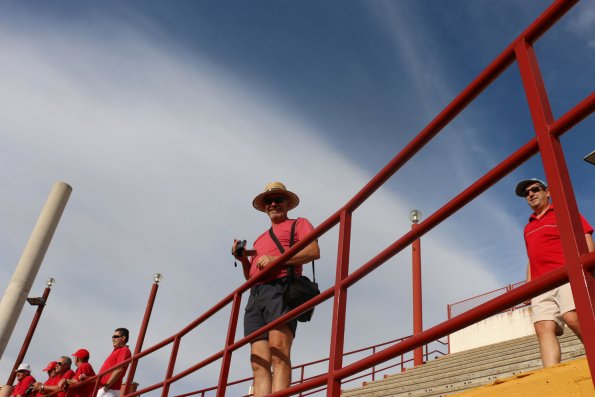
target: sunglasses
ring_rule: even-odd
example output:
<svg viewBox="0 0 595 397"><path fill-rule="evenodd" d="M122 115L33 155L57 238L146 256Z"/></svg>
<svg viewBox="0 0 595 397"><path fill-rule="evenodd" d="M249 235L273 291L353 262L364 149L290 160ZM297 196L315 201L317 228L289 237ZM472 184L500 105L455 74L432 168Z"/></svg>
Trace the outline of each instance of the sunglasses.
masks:
<svg viewBox="0 0 595 397"><path fill-rule="evenodd" d="M530 193L536 193L540 191L545 190L540 186L535 186L523 192L523 197L527 197Z"/></svg>
<svg viewBox="0 0 595 397"><path fill-rule="evenodd" d="M282 202L286 201L286 197L282 196L278 196L276 197L268 197L264 199L264 201L265 205L269 205L273 203L278 204L282 203Z"/></svg>
<svg viewBox="0 0 595 397"><path fill-rule="evenodd" d="M117 339L122 337L125 335L114 335L113 334L112 339Z"/></svg>

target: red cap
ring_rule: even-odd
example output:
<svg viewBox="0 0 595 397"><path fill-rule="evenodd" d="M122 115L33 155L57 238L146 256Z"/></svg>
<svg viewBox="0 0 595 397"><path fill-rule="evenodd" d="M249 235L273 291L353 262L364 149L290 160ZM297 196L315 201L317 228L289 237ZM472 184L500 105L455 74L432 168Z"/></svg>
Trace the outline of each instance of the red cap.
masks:
<svg viewBox="0 0 595 397"><path fill-rule="evenodd" d="M71 355L78 358L89 358L90 356L90 354L88 350L84 349L80 349Z"/></svg>
<svg viewBox="0 0 595 397"><path fill-rule="evenodd" d="M41 371L47 372L55 368L57 363L56 361L52 361L47 364L47 366Z"/></svg>

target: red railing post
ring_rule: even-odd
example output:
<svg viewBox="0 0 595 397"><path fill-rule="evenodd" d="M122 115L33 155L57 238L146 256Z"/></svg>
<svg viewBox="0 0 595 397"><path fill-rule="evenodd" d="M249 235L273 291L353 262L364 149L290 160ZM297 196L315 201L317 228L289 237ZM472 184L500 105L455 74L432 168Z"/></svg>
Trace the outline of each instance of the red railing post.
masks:
<svg viewBox="0 0 595 397"><path fill-rule="evenodd" d="M543 164L552 200L556 208L556 216L570 283L574 298L582 334L585 335L584 344L592 378L595 386L595 338L591 337L595 334L595 276L590 272L582 268L581 256L586 255L588 250L579 216L578 208L571 184L570 177L559 138L550 134L550 126L554 123L554 119L543 80L533 48L529 43L522 41L515 46L515 51L533 122L537 137Z"/></svg>
<svg viewBox="0 0 595 397"><path fill-rule="evenodd" d="M229 348L234 342L240 310L241 298L241 293L235 293L233 300L228 329L222 361L218 386L216 395L219 397L224 397L225 395L231 361L232 356L232 352Z"/></svg>
<svg viewBox="0 0 595 397"><path fill-rule="evenodd" d="M157 292L159 283L162 279L162 275L160 273L156 273L153 277L153 282L148 300L136 343L133 356L136 356L141 350L146 334L146 332L151 315ZM131 362L129 371L125 386L125 390L124 395L128 394L130 386L134 380L134 378L138 362L139 359L133 358Z"/></svg>
<svg viewBox="0 0 595 397"><path fill-rule="evenodd" d="M39 300L34 303L30 303L37 306L37 309L35 313L24 341L20 351L15 361L14 365L7 381L7 386L12 386L16 376L16 370L20 364L23 360L26 354L31 341L41 316L41 315L49 297L50 292L55 280L51 278L47 280L47 285L41 298L37 299Z"/></svg>
<svg viewBox="0 0 595 397"><path fill-rule="evenodd" d="M423 331L422 282L421 259L421 246L420 237L412 243L412 280L413 302L413 335L417 335ZM423 347L421 346L414 349L413 354L414 358L413 362L414 366L422 365L424 361L423 358ZM412 230L415 230L421 217L421 212L417 210L412 210L410 214L410 219L412 222Z"/></svg>
<svg viewBox="0 0 595 397"><path fill-rule="evenodd" d="M341 379L336 379L335 375L335 371L342 368L344 345L345 324L347 300L347 288L341 286L341 281L348 276L350 248L351 224L352 213L344 209L340 217L340 224L335 286L333 310L333 316L331 338L331 344L329 358L329 369L327 379L327 396L332 397L340 397L341 391Z"/></svg>
<svg viewBox="0 0 595 397"><path fill-rule="evenodd" d="M180 336L176 336L173 343L167 370L163 384L163 387L161 397L168 397L170 384L169 379L172 377L179 348L181 340Z"/></svg>

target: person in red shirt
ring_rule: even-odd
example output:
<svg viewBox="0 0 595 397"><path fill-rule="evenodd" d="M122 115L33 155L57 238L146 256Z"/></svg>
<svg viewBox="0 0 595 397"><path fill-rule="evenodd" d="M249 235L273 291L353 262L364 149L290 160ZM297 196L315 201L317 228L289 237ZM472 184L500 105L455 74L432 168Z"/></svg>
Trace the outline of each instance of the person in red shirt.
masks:
<svg viewBox="0 0 595 397"><path fill-rule="evenodd" d="M112 336L113 352L107 357L99 371L100 374L122 362L130 358L131 354L130 350L126 344L127 344L129 337L129 331L125 328L117 328ZM122 380L125 375L128 365L128 363L116 369L101 376L100 381L101 388L97 391L97 397L119 397L122 384Z"/></svg>
<svg viewBox="0 0 595 397"><path fill-rule="evenodd" d="M528 257L527 276L527 282L566 265L556 218L553 206L550 202L550 193L545 182L534 178L519 182L515 190L517 196L524 197L533 212L524 230L524 234ZM558 364L561 358L560 346L557 337L563 333L563 324L568 325L582 341L582 335L576 312L571 289L568 283L532 299L532 319L539 342L542 361L544 367L548 367ZM589 253L595 251L595 246L592 235L594 229L581 215L580 218Z"/></svg>
<svg viewBox="0 0 595 397"><path fill-rule="evenodd" d="M50 386L56 386L61 379L61 377L57 374L56 367L57 361L52 361L41 371L47 372L49 378L43 383L37 382L34 387L34 391L36 391L38 397L44 396L45 387Z"/></svg>
<svg viewBox="0 0 595 397"><path fill-rule="evenodd" d="M74 375L74 371L71 369L72 361L69 356L62 356L56 361L55 370L56 374L53 376L57 378L56 383L48 385L49 384L44 384L43 387L39 388L39 392L43 394L50 394L58 390L57 397L65 397L66 393L63 389L63 385L65 384L66 380L71 379Z"/></svg>
<svg viewBox="0 0 595 397"><path fill-rule="evenodd" d="M297 326L297 319L293 320L257 337L251 343L251 365L254 377L254 396L258 397L288 388L291 383L291 364L290 353ZM295 223L294 243L301 240L315 229L306 218L288 219L288 212L299 204L299 198L295 193L288 191L282 183L274 182L267 185L264 192L254 198L253 203L254 208L265 213L271 222L271 229L285 251L290 245L292 225ZM244 335L247 336L280 317L291 309L283 302L283 291L287 282L288 270L286 265L269 274L267 278L251 289L244 317ZM242 262L243 271L246 279L254 277L279 257L282 253L267 230L254 243L255 254L248 260L248 253L244 250L242 254L238 254L237 247L238 241L234 241L232 248L233 255ZM296 275L301 274L303 264L319 259L320 255L318 243L313 241L284 264L293 267Z"/></svg>
<svg viewBox="0 0 595 397"><path fill-rule="evenodd" d="M66 385L72 385L83 381L96 375L89 361L90 353L85 349L78 349L73 355L75 364L77 367L75 374L71 379L66 380ZM90 383L73 388L71 394L75 397L91 397L94 387L94 382L88 382Z"/></svg>
<svg viewBox="0 0 595 397"><path fill-rule="evenodd" d="M32 390L35 383L35 378L31 374L31 370L30 365L22 362L16 370L16 376L17 384L12 391L11 396L18 397L26 397Z"/></svg>

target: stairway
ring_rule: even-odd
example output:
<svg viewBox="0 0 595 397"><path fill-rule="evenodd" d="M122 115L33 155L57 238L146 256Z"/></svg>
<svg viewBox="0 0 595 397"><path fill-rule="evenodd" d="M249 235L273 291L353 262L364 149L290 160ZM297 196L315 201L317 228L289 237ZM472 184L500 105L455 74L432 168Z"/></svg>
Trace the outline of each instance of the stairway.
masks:
<svg viewBox="0 0 595 397"><path fill-rule="evenodd" d="M387 376L384 379L369 383L360 388L343 391L342 397L353 397L357 396L368 397L416 397L445 396L482 385L489 384L500 378L505 378L542 367L537 339L535 335L528 336L444 356L418 367L409 369L405 372ZM562 351L562 362L585 356L584 347L573 332L567 329L565 334L559 338Z"/></svg>

